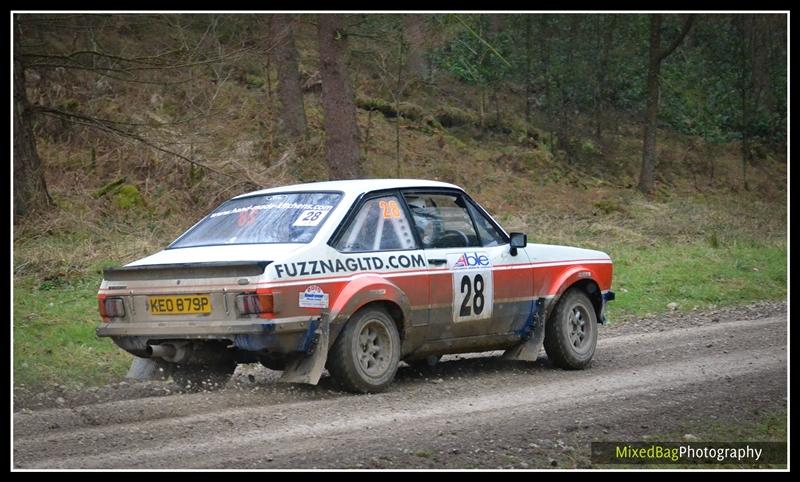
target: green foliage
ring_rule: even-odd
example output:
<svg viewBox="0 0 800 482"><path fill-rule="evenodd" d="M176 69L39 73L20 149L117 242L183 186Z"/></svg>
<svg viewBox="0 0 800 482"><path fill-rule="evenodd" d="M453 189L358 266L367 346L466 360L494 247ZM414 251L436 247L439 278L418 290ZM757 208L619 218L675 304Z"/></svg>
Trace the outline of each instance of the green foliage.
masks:
<svg viewBox="0 0 800 482"><path fill-rule="evenodd" d="M720 244L718 236L716 231L712 231L708 239L709 246L715 249L719 248Z"/></svg>
<svg viewBox="0 0 800 482"><path fill-rule="evenodd" d="M92 198L97 199L109 193L113 193L117 191L122 185L126 183L127 179L126 177L122 177L106 184L92 193Z"/></svg>
<svg viewBox="0 0 800 482"><path fill-rule="evenodd" d="M439 28L449 33L447 42L433 52L435 64L462 82L487 87L509 79L530 84L533 100L552 122L571 112L593 114L600 103L637 116L645 108L650 34L650 15L534 15L530 20L524 15L507 16L502 31L492 33L488 27L490 15L451 15L437 16ZM678 131L718 143L739 139L746 127L750 136L774 143L786 141L786 34L780 17L768 19L762 14L756 22L755 38L765 38L761 44L751 44L742 33L746 15L703 15L698 17L687 39L662 63L661 78L660 121ZM661 47L665 48L678 35L683 21L680 15L664 15ZM757 72L756 58L762 59L764 73Z"/></svg>
<svg viewBox="0 0 800 482"><path fill-rule="evenodd" d="M581 144L581 149L584 154L591 155L596 155L601 154L600 150L597 148L591 140L585 139Z"/></svg>
<svg viewBox="0 0 800 482"><path fill-rule="evenodd" d="M397 116L397 111L394 103L378 98L371 98L357 97L355 102L356 106L364 110L381 112L385 117L393 118ZM422 107L414 103L403 101L398 104L400 114L405 118L415 121L423 119L425 113Z"/></svg>
<svg viewBox="0 0 800 482"><path fill-rule="evenodd" d="M462 24L465 28L457 34L453 40L433 54L436 63L442 68L448 71L464 82L481 85L485 85L504 78L513 70L513 66L509 65L504 54L508 52L513 41L513 32L508 30L493 34L489 32L488 24L489 18L484 15L471 15L449 14L444 21L446 25L453 25Z"/></svg>
<svg viewBox="0 0 800 482"><path fill-rule="evenodd" d="M263 88L266 83L265 78L261 76L250 74L245 74L245 83L250 86L258 88Z"/></svg>
<svg viewBox="0 0 800 482"><path fill-rule="evenodd" d="M712 142L725 142L738 137L738 121L741 99L734 88L740 71L732 60L735 55L726 35L718 35L723 32L732 35L728 18L716 18L704 18L694 25L692 35L701 46L694 48L684 45L680 52L668 58L662 67L661 80L663 92L660 116L669 125L683 133L700 136Z"/></svg>
<svg viewBox="0 0 800 482"><path fill-rule="evenodd" d="M113 198L113 203L117 206L123 209L130 209L136 207L144 206L144 200L136 186L132 184L124 184L115 191Z"/></svg>
<svg viewBox="0 0 800 482"><path fill-rule="evenodd" d="M395 114L394 106L391 102L377 98L371 98L357 97L355 102L357 107L366 110L371 110L378 111L387 116L393 117Z"/></svg>

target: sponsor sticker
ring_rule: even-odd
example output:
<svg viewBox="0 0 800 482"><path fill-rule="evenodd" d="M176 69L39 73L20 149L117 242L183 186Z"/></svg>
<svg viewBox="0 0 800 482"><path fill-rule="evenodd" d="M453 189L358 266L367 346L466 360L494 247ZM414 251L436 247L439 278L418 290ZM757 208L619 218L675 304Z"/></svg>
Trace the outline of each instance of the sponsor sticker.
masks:
<svg viewBox="0 0 800 482"><path fill-rule="evenodd" d="M273 265L277 278L316 275L324 275L330 273L343 273L363 271L388 271L413 268L426 268L425 258L420 254L377 256L363 256L357 257L349 256L336 259L313 260L301 261Z"/></svg>
<svg viewBox="0 0 800 482"><path fill-rule="evenodd" d="M283 202L277 202L273 203L251 205L213 213L209 215L209 218L213 218L233 214L238 214L245 211L257 211L277 209L282 210L298 210L302 209L306 211L321 211L326 213L334 207L330 205L321 205L309 203Z"/></svg>
<svg viewBox="0 0 800 482"><path fill-rule="evenodd" d="M470 251L458 253L447 253L448 264L453 272L453 310L452 314L453 322L459 322L479 320L491 318L493 307L493 277L490 258L485 252Z"/></svg>
<svg viewBox="0 0 800 482"><path fill-rule="evenodd" d="M300 214L292 225L295 226L317 226L324 218L329 211L330 210L315 210L305 210Z"/></svg>
<svg viewBox="0 0 800 482"><path fill-rule="evenodd" d="M305 291L299 293L299 306L306 308L327 308L329 305L329 293L324 293L320 287L316 285L312 285L307 287Z"/></svg>
<svg viewBox="0 0 800 482"><path fill-rule="evenodd" d="M453 270L462 269L479 269L491 267L491 263L488 256L486 254L477 252L465 252L455 256L455 259L451 266ZM451 258L452 255L448 255L448 258Z"/></svg>

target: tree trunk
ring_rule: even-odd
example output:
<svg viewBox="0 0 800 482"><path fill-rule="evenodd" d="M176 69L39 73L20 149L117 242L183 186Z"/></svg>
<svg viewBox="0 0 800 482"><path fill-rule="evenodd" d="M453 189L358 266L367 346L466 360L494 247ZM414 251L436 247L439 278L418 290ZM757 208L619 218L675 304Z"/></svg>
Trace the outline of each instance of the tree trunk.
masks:
<svg viewBox="0 0 800 482"><path fill-rule="evenodd" d="M525 131L526 139L530 137L531 102L531 81L530 77L531 71L531 49L531 15L526 15L525 20L525 92Z"/></svg>
<svg viewBox="0 0 800 482"><path fill-rule="evenodd" d="M690 14L687 18L682 31L670 46L662 50L660 46L661 40L661 28L662 18L660 14L651 15L649 63L647 82L647 99L645 119L642 164L638 189L644 193L648 193L652 190L655 174L656 152L656 136L659 95L659 79L661 62L675 50L687 34L693 22L693 18Z"/></svg>
<svg viewBox="0 0 800 482"><path fill-rule="evenodd" d="M613 34L616 24L617 16L612 14L607 25L604 25L604 29L601 36L602 40L600 56L600 63L598 71L595 119L595 137L599 145L603 143L603 125L605 120L604 115L608 108L608 104L607 100L609 95L608 88L608 69L610 53L609 54L613 39ZM598 19L599 23L603 19Z"/></svg>
<svg viewBox="0 0 800 482"><path fill-rule="evenodd" d="M740 95L741 108L740 115L741 133L742 139L740 147L741 151L742 185L745 190L749 190L747 175L747 167L752 157L750 143L750 128L752 113L750 95L753 89L755 73L755 66L753 60L753 16L744 14L741 18L741 44Z"/></svg>
<svg viewBox="0 0 800 482"><path fill-rule="evenodd" d="M273 14L270 18L270 28L275 49L275 55L278 77L278 96L281 104L280 123L282 134L291 139L298 139L306 136L307 128L298 65L297 53L294 40L291 15Z"/></svg>
<svg viewBox="0 0 800 482"><path fill-rule="evenodd" d="M560 109L561 113L558 134L559 140L566 154L568 163L573 164L579 161L574 142L576 135L576 94L574 90L573 80L579 73L575 58L575 53L578 43L582 41L579 37L579 27L580 17L576 15L571 15L569 25L569 37L572 41L568 42L566 57L566 76L562 71L558 84L562 101Z"/></svg>
<svg viewBox="0 0 800 482"><path fill-rule="evenodd" d="M654 170L656 158L656 140L657 118L659 98L659 88L660 60L658 56L660 49L660 40L661 16L657 14L651 16L649 60L647 83L647 101L645 115L643 154L639 185L639 190L647 194L652 190L654 178Z"/></svg>
<svg viewBox="0 0 800 482"><path fill-rule="evenodd" d="M753 119L757 119L764 110L769 109L769 101L764 98L764 92L768 89L769 79L769 71L767 65L767 60L769 48L766 42L769 34L765 20L769 19L761 15L748 14L740 16L741 54L740 80L741 120L741 134L742 138L741 147L742 185L745 190L749 190L747 168L754 160L751 142L753 138Z"/></svg>
<svg viewBox="0 0 800 482"><path fill-rule="evenodd" d="M318 24L320 67L322 86L322 101L326 139L326 156L331 179L346 179L362 177L358 144L358 132L353 91L349 81L345 57L347 53L347 42L342 26L342 16L333 14L320 14Z"/></svg>
<svg viewBox="0 0 800 482"><path fill-rule="evenodd" d="M416 78L422 80L428 80L430 76L428 70L428 62L426 62L427 50L426 41L425 16L416 14L415 15L403 15L403 40L407 47L407 53L406 62L409 73Z"/></svg>
<svg viewBox="0 0 800 482"><path fill-rule="evenodd" d="M552 96L552 88L551 90L552 76L550 67L551 55L551 30L549 24L548 16L542 14L539 18L540 28L540 40L541 50L543 53L543 71L545 100L544 109L546 114L548 131L548 144L551 154L555 154L554 145L554 129L555 125L553 113L554 104Z"/></svg>
<svg viewBox="0 0 800 482"><path fill-rule="evenodd" d="M395 90L393 95L395 114L396 112L395 121L396 153L396 175L399 179L401 173L400 132L400 123L402 115L400 109L400 99L402 87L403 73L403 43L402 38L398 35L398 53L397 70Z"/></svg>
<svg viewBox="0 0 800 482"><path fill-rule="evenodd" d="M52 206L53 202L47 190L42 162L38 154L32 126L32 115L25 88L24 66L19 55L20 47L19 25L13 24L15 48L13 57L14 101L13 172L14 192L13 197L15 218L22 217L35 210Z"/></svg>

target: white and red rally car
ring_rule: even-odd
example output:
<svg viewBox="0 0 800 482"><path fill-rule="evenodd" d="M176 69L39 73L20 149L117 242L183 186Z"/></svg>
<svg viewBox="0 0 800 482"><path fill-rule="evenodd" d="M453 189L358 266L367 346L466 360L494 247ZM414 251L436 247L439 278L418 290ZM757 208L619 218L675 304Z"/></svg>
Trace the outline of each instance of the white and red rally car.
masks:
<svg viewBox="0 0 800 482"><path fill-rule="evenodd" d="M542 346L554 364L571 370L587 367L595 351L598 322L603 323L605 303L611 299L612 261L604 252L561 246L528 244L526 234L506 232L458 186L435 181L370 179L313 183L268 189L237 196L210 213L162 251L119 268L105 270L98 296L103 323L96 331L137 357L149 358L170 373L177 382L197 387L226 381L238 363L260 362L271 369L283 370L282 381L317 383L325 367L342 387L357 392L375 392L386 388L393 380L400 360L410 363L434 363L443 354L503 350L508 358L535 360Z"/></svg>

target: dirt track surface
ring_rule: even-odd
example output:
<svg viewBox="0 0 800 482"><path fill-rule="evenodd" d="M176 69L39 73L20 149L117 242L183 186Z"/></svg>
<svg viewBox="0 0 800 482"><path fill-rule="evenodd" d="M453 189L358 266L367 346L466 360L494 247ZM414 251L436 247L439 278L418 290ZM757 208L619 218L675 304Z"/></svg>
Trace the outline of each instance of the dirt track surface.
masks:
<svg viewBox="0 0 800 482"><path fill-rule="evenodd" d="M21 468L501 468L589 467L590 441L641 440L644 436L691 432L692 428L714 422L737 423L754 421L761 414L786 408L787 382L787 318L784 305L772 303L750 310L698 313L688 317L662 317L601 329L597 352L591 368L581 371L564 371L551 367L544 355L535 363L500 360L497 353L446 357L438 366L422 371L403 366L388 393L357 396L336 391L325 377L317 387L275 384L275 371L244 366L224 390L211 393L175 393L177 386L168 382L129 383L125 387L143 387L139 397L109 401L86 402L86 397L60 402L68 408L22 409L14 414L14 467Z"/></svg>

